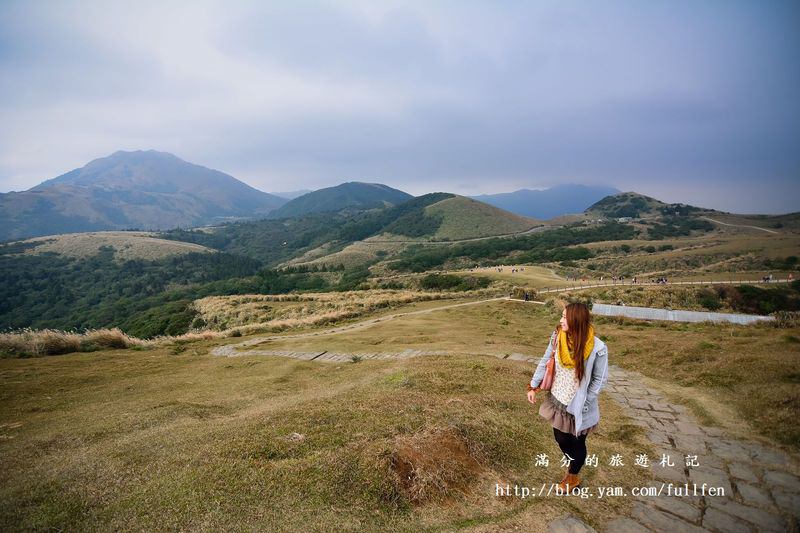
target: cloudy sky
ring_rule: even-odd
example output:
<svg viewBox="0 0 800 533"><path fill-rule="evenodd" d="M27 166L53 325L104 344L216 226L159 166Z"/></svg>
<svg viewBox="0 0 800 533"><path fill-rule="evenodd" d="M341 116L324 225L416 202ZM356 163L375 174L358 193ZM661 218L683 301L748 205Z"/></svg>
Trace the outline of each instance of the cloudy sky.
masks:
<svg viewBox="0 0 800 533"><path fill-rule="evenodd" d="M417 194L441 190L470 195L573 183L610 185L674 201L739 212L778 213L800 209L800 2L713 0L567 2L563 1L274 1L203 1L113 2L0 0L0 192L21 190L118 150L157 149L226 172L264 191L322 188L351 180L379 182Z"/></svg>

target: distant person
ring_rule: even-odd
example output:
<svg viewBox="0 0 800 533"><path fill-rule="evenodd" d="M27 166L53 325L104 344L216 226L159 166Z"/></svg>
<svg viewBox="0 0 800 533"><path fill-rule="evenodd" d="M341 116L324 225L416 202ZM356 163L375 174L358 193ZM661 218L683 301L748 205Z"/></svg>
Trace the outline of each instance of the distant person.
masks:
<svg viewBox="0 0 800 533"><path fill-rule="evenodd" d="M551 424L556 442L570 461L567 472L559 484L560 491L567 492L580 485L579 472L587 458L586 437L598 428L600 418L598 395L607 380L608 360L607 345L595 335L588 306L580 303L572 303L565 307L558 326L551 336L547 350L541 359L528 386L527 398L530 403L535 404L535 397L544 378L547 362L555 357L552 387L539 408L539 414Z"/></svg>

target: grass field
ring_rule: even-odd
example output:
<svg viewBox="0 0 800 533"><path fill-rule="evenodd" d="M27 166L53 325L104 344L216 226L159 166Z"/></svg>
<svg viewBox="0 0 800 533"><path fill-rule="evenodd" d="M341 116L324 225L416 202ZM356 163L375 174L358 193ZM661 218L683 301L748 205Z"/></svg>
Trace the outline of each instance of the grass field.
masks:
<svg viewBox="0 0 800 533"><path fill-rule="evenodd" d="M505 265L496 267L482 267L469 270L455 271L452 273L467 275L471 275L484 276L494 280L501 280L512 284L532 288L557 287L568 286L572 284L562 277L554 273L552 269L545 267L533 265Z"/></svg>
<svg viewBox="0 0 800 533"><path fill-rule="evenodd" d="M0 415L0 526L4 530L35 529L83 530L250 529L329 531L368 530L418 531L465 528L477 530L527 528L532 523L543 524L569 510L598 528L613 516L628 512L629 498L590 499L496 497L496 483L537 486L563 477L551 430L524 398L524 386L530 378L530 365L480 356L452 356L328 365L280 358L244 357L230 359L207 356L207 346L199 343L176 356L168 350L103 352L34 359L0 360L3 408ZM646 482L645 470L603 466L610 454L652 453L637 426L630 425L611 401L602 397L602 430L590 438L590 451L602 458L598 468L585 467L582 473L589 486L635 486ZM549 453L550 467L533 466L536 453Z"/></svg>
<svg viewBox="0 0 800 533"><path fill-rule="evenodd" d="M613 318L597 317L598 333L608 341L611 362L680 388L687 399L695 398L716 406L712 411L726 414L714 422L740 434L759 435L800 452L800 424L796 416L800 406L800 393L797 370L800 366L800 328L775 328L769 325L741 326L730 324L648 322ZM556 313L547 307L515 301L507 301L447 310L426 315L411 316L377 324L365 329L339 334L270 341L258 345L258 349L358 353L417 349L472 354L489 354L500 357L513 353L536 355L544 352L548 333L557 321ZM731 417L731 407L742 415Z"/></svg>

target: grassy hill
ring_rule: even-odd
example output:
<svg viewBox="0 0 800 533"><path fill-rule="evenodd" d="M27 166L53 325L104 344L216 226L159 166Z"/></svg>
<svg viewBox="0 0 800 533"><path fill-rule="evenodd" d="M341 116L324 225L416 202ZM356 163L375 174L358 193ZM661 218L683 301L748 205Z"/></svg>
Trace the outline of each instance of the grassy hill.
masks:
<svg viewBox="0 0 800 533"><path fill-rule="evenodd" d="M605 197L585 210L585 214L596 217L613 218L627 217L636 218L650 217L664 215L679 215L683 216L691 214L716 212L715 210L700 208L685 204L669 204L647 196L633 192L625 192Z"/></svg>
<svg viewBox="0 0 800 533"><path fill-rule="evenodd" d="M286 264L338 264L353 265L364 264L395 256L411 244L436 242L440 244L467 239L483 238L524 232L542 224L535 220L522 217L472 199L447 193L430 193L372 215L364 215L364 223L351 222L351 227L367 229L359 232L346 232L350 237L358 235L362 238L327 253L311 253L307 259L290 261Z"/></svg>
<svg viewBox="0 0 800 533"><path fill-rule="evenodd" d="M310 214L336 212L347 210L362 210L387 207L400 204L414 197L402 191L381 184L354 182L348 182L335 186L317 190L295 198L270 214L270 218L283 218L298 217Z"/></svg>
<svg viewBox="0 0 800 533"><path fill-rule="evenodd" d="M537 220L517 215L482 202L461 196L456 196L425 207L425 214L429 216L436 216L442 218L442 223L432 236L438 240L456 240L508 234L526 231L538 225Z"/></svg>
<svg viewBox="0 0 800 533"><path fill-rule="evenodd" d="M213 253L217 251L197 244L157 238L155 233L130 231L105 231L95 232L66 234L32 238L0 245L0 250L20 249L21 253L34 254L52 253L71 258L86 258L98 254L102 248L113 248L114 260L125 261L137 259L148 260L162 259L170 256L191 253Z"/></svg>

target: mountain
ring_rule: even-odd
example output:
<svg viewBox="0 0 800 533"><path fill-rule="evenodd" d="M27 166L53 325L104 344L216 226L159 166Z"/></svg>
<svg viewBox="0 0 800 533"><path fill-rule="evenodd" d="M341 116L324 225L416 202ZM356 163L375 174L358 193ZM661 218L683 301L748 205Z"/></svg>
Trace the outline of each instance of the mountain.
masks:
<svg viewBox="0 0 800 533"><path fill-rule="evenodd" d="M687 215L695 213L710 213L719 211L679 203L673 204L668 204L659 200L634 192L625 192L605 197L585 210L586 214L599 217L612 218L628 217L635 218L649 217L661 215Z"/></svg>
<svg viewBox="0 0 800 533"><path fill-rule="evenodd" d="M535 190L523 189L508 193L474 196L472 198L516 214L546 220L560 215L583 212L587 208L602 198L621 192L613 187L567 184L553 187L543 190Z"/></svg>
<svg viewBox="0 0 800 533"><path fill-rule="evenodd" d="M537 220L529 217L521 216L471 198L457 195L451 198L442 200L425 208L425 215L441 218L441 224L432 236L436 240L448 239L453 240L466 239L523 232L542 224Z"/></svg>
<svg viewBox="0 0 800 533"><path fill-rule="evenodd" d="M270 194L287 200L291 200L309 193L313 191L306 189L301 189L301 190L281 192L271 192Z"/></svg>
<svg viewBox="0 0 800 533"><path fill-rule="evenodd" d="M152 150L128 152L119 151L107 157L94 160L83 167L45 181L26 191L0 194L0 241L61 233L136 228L155 230L217 223L226 220L262 217L274 209L284 204L286 200L255 189L227 174L183 161L172 154Z"/></svg>
<svg viewBox="0 0 800 533"><path fill-rule="evenodd" d="M296 217L315 213L338 212L346 209L352 211L386 207L400 204L413 198L413 196L402 191L380 184L356 182L347 182L336 186L317 190L294 199L269 214L270 218L285 218Z"/></svg>

